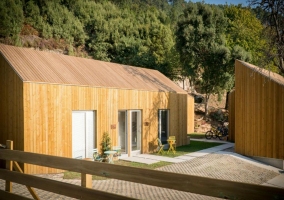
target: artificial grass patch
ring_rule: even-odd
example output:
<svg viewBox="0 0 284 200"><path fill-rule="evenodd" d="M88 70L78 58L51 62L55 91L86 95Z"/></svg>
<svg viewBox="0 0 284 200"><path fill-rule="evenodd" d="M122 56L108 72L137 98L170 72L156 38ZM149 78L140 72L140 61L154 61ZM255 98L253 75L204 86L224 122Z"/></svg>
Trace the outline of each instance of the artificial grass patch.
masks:
<svg viewBox="0 0 284 200"><path fill-rule="evenodd" d="M190 144L182 146L177 147L176 149L176 153L174 154L171 152L167 153L167 150L164 150L164 154L163 152L162 156L172 157L175 157L190 153L198 151L209 148L221 145L224 143L207 142L197 141L190 141ZM161 155L160 153L159 155Z"/></svg>
<svg viewBox="0 0 284 200"><path fill-rule="evenodd" d="M196 139L204 139L205 137L205 133L190 133L187 135L191 137L189 138Z"/></svg>

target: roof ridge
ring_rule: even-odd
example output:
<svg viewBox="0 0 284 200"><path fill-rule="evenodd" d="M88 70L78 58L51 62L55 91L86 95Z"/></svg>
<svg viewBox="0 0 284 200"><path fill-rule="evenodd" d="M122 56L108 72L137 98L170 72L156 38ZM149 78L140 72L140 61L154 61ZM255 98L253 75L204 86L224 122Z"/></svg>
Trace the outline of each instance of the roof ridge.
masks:
<svg viewBox="0 0 284 200"><path fill-rule="evenodd" d="M109 62L61 54L52 52L40 51L27 48L11 46L9 45L0 44L0 50L1 54L20 77L26 82L32 82L45 83L60 84L99 87L116 88L157 91L164 91L182 93L187 93L185 91L167 77L157 70Z"/></svg>

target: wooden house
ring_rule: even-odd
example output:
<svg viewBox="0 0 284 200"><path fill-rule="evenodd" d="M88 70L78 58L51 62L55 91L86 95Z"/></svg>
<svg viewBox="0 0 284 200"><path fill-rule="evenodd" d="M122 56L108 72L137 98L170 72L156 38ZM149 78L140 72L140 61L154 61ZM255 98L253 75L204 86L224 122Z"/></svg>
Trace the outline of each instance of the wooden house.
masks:
<svg viewBox="0 0 284 200"><path fill-rule="evenodd" d="M90 59L70 56L55 53L22 48L0 44L0 143L4 145L6 140L14 140L14 149L23 151L76 158L91 158L93 148L101 149L100 145L103 133L107 132L110 136L112 146L121 146L123 155L132 156L136 154L152 152L155 147L157 138L161 139L163 143L167 143L167 138L172 135L176 136L177 146L185 145L187 141L187 133L194 131L194 99L169 79L159 72L155 70L129 66ZM56 172L56 170L30 165L24 165L24 172L29 173L47 173Z"/></svg>
<svg viewBox="0 0 284 200"><path fill-rule="evenodd" d="M284 153L284 78L278 74L269 71L242 61L236 60L235 65L235 90L230 94L229 115L230 139L235 141L235 152L252 157L279 167L283 167Z"/></svg>

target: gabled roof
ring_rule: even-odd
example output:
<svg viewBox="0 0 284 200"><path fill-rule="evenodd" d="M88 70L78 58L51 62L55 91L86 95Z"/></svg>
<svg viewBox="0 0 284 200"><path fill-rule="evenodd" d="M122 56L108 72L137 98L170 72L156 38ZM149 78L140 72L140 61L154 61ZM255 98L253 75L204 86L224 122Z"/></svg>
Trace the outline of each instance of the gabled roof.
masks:
<svg viewBox="0 0 284 200"><path fill-rule="evenodd" d="M0 52L18 75L24 82L31 82L57 84L61 84L96 87L116 88L155 91L164 91L180 93L186 93L186 92L157 70L135 67L90 59L64 55L55 53L11 46L0 44Z"/></svg>
<svg viewBox="0 0 284 200"><path fill-rule="evenodd" d="M256 66L249 63L243 61L237 60L237 61L241 63L245 66L266 77L275 82L279 83L279 84L284 86L284 77L282 77L282 76L278 74Z"/></svg>

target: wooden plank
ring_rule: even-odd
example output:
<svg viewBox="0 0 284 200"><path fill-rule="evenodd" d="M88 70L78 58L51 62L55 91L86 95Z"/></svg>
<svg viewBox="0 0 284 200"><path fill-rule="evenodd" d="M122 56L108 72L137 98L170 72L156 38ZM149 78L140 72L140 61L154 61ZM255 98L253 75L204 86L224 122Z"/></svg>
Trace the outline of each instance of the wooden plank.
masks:
<svg viewBox="0 0 284 200"><path fill-rule="evenodd" d="M84 187L88 188L92 188L92 176L91 174L81 173L81 186ZM92 160L90 159L84 158L86 159L84 160Z"/></svg>
<svg viewBox="0 0 284 200"><path fill-rule="evenodd" d="M271 85L271 105L271 125L271 154L272 158L276 158L279 157L279 152L277 146L277 141L280 133L276 132L276 123L278 119L276 117L277 113L277 109L276 98L277 98L276 87L277 85L272 82Z"/></svg>
<svg viewBox="0 0 284 200"><path fill-rule="evenodd" d="M245 84L245 88L249 88L249 89L245 89L243 94L242 95L242 100L241 100L243 104L243 113L244 123L242 123L243 127L243 131L244 130L242 135L244 144L244 151L245 155L251 155L250 151L251 143L250 139L251 135L249 121L250 115L249 117L250 110L250 106L249 102L250 98L250 81L249 82L250 71L246 68L243 65L242 67L243 71L242 71L244 78L244 82L241 84Z"/></svg>
<svg viewBox="0 0 284 200"><path fill-rule="evenodd" d="M14 170L13 169L13 161L9 159L6 159L6 169L10 171ZM12 192L12 182L6 180L5 187L5 191L10 192ZM13 141L9 140L7 140L6 143L6 148L10 150L13 150Z"/></svg>
<svg viewBox="0 0 284 200"><path fill-rule="evenodd" d="M134 199L129 197L128 197L106 192L93 189L91 189L79 186L58 181L42 178L30 175L13 172L8 171L1 169L0 170L0 178L3 179L9 180L20 184L26 184L36 188L41 189L70 197L81 199L86 199L86 200L90 199L90 200L95 198L104 200L115 199L119 200L119 199L123 200L124 199Z"/></svg>
<svg viewBox="0 0 284 200"><path fill-rule="evenodd" d="M229 140L234 142L235 140L235 91L234 89L231 93L230 91L229 98Z"/></svg>
<svg viewBox="0 0 284 200"><path fill-rule="evenodd" d="M281 123L280 120L284 121L284 103L283 105L284 99L284 87L279 85L278 86L277 94L279 94L277 100L277 104L279 107L278 106L277 121L278 122L277 124L278 140L278 145L279 149L278 150L280 155L279 156L280 160L282 158L284 161L284 123Z"/></svg>
<svg viewBox="0 0 284 200"><path fill-rule="evenodd" d="M101 176L139 183L188 192L222 198L239 199L270 199L273 197L280 197L284 195L284 190L282 189L269 187L258 185L242 183L224 180L218 180L210 178L201 177L190 175L180 174L146 169L142 169L111 164L106 163L94 162L54 156L43 155L32 153L18 151L14 150L0 149L0 159L5 159L9 158L15 161L28 163L67 170L77 172ZM38 187L30 182L24 183L33 187ZM9 180L7 172L3 178ZM1 172L6 170L2 170ZM17 180L16 175L15 178Z"/></svg>
<svg viewBox="0 0 284 200"><path fill-rule="evenodd" d="M265 118L266 127L265 131L266 139L266 148L265 157L269 157L272 158L273 149L272 144L272 134L274 134L272 131L272 126L273 122L272 121L273 117L272 117L274 110L272 110L272 97L271 92L272 94L271 88L272 90L271 85L273 84L270 78L266 77L265 79L264 90L266 94L265 108L265 112L266 112L264 116Z"/></svg>
<svg viewBox="0 0 284 200"><path fill-rule="evenodd" d="M26 185L26 186L30 193L33 197L35 200L39 200L40 199L34 190L34 189L29 186ZM14 166L14 169L19 172L22 173L23 173L22 169L20 167L17 162L13 162Z"/></svg>
<svg viewBox="0 0 284 200"><path fill-rule="evenodd" d="M243 113L243 109L242 98L243 98L242 94L243 88L242 83L243 79L242 72L242 67L239 61L236 61L235 64L235 98L237 98L239 99L235 101L235 107L236 111L235 116L235 151L238 153L243 154L244 150L243 145L243 132L242 128L243 128L242 122L243 118L242 117Z"/></svg>
<svg viewBox="0 0 284 200"><path fill-rule="evenodd" d="M0 191L0 199L4 199L19 200L31 200L31 198L28 198L23 196L8 192L1 190Z"/></svg>
<svg viewBox="0 0 284 200"><path fill-rule="evenodd" d="M262 86L259 78L259 74L257 73L255 73L255 80L256 84L255 86L256 98L258 99L255 103L255 113L254 113L256 116L256 124L255 131L256 136L255 145L256 146L255 155L260 155L261 139L262 132L261 127L261 123L260 118L261 120L261 113L260 115L261 109L260 110L261 104L261 94Z"/></svg>
<svg viewBox="0 0 284 200"><path fill-rule="evenodd" d="M84 187L88 188L92 188L92 175L83 173L81 173L81 186Z"/></svg>

